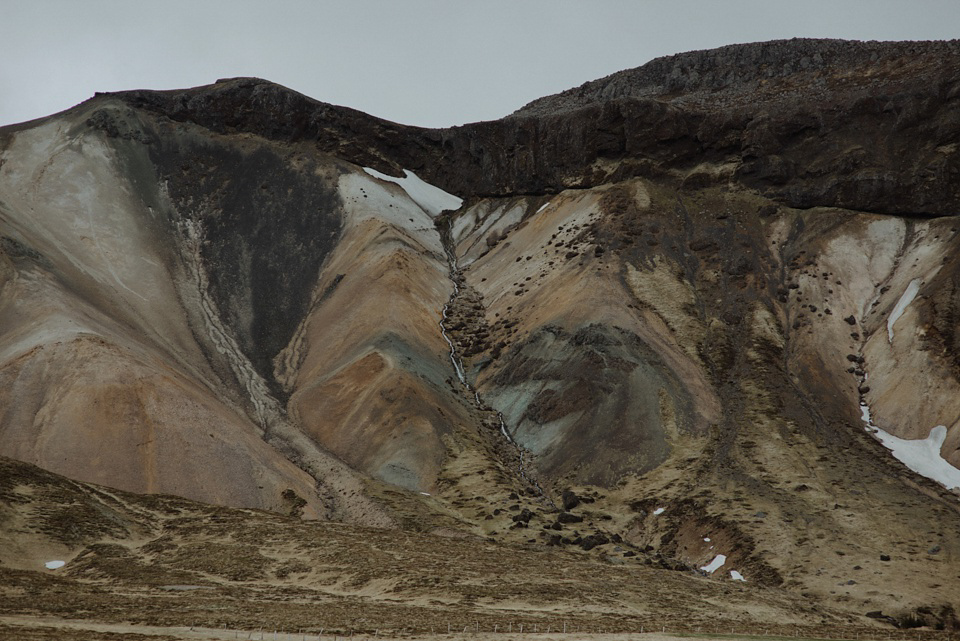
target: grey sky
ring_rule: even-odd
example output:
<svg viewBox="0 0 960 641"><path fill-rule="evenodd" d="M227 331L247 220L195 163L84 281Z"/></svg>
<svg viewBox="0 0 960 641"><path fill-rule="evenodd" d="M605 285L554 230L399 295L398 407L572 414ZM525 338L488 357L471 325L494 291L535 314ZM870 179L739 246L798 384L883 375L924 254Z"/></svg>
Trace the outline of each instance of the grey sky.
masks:
<svg viewBox="0 0 960 641"><path fill-rule="evenodd" d="M499 118L533 99L672 53L733 43L795 37L826 37L887 40L960 38L960 3L956 0L813 0L805 2L782 0L568 0L380 0L255 2L243 0L0 0L0 125L18 122L60 111L92 96L94 92L137 88L168 89L208 84L226 76L262 76L320 100L348 106L394 121L425 126L443 126Z"/></svg>

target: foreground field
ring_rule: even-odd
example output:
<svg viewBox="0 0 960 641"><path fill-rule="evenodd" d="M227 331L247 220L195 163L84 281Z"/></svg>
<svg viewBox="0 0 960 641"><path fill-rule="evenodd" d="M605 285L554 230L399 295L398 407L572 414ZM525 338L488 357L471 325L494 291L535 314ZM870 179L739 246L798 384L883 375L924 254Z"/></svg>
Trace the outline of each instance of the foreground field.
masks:
<svg viewBox="0 0 960 641"><path fill-rule="evenodd" d="M666 570L657 557L641 553L634 556L592 555L535 543L507 544L480 538L305 521L264 512L210 506L172 497L135 495L72 481L8 458L0 460L0 594L4 639L108 639L110 634L190 638L190 627L251 639L254 632L369 637L417 637L453 633L506 638L533 635L538 639L566 631L565 639L602 633L678 632L695 633L761 632L792 637L887 638L892 627L882 621L786 590L714 578L686 569ZM64 561L61 567L46 569L50 561Z"/></svg>
<svg viewBox="0 0 960 641"><path fill-rule="evenodd" d="M0 617L0 633L5 638L29 640L56 639L60 641L111 641L115 639L152 641L175 640L217 641L234 639L286 641L337 641L348 638L363 641L378 639L402 638L406 641L503 641L509 639L528 639L532 641L626 641L641 639L645 641L679 641L683 639L694 639L700 641L823 641L835 639L855 639L865 641L910 641L920 639L949 639L954 637L943 633L855 634L851 636L825 638L790 636L769 636L745 634L701 634L649 632L541 632L535 633L470 631L439 634L382 635L377 631L372 634L325 632L314 630L234 630L223 628L140 626L125 624L102 624L46 618L35 619L12 617Z"/></svg>

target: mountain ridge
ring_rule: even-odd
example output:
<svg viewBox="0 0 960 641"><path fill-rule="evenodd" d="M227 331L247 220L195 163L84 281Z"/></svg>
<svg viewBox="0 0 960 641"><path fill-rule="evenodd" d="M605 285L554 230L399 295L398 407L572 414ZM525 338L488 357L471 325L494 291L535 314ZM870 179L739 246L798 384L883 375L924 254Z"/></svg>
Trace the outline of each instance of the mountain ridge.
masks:
<svg viewBox="0 0 960 641"><path fill-rule="evenodd" d="M957 41L926 43L863 43L827 40L798 40L742 45L666 57L539 101L535 116L528 106L503 119L440 129L408 127L316 101L266 81L236 78L184 92L128 91L109 95L139 107L218 129L229 127L274 139L309 142L356 163L397 175L403 165L448 190L471 196L502 196L552 192L637 176L658 177L666 171L681 180L717 181L697 168L703 162L740 164L734 177L793 207L838 206L882 213L947 216L960 202L952 181L919 181L916 174L953 175L958 169L937 148L957 137L956 102L960 89L956 81L960 58ZM737 104L725 103L726 86L692 101L682 79L670 91L680 91L678 98L657 99L658 92L634 94L635 78L672 77L667 69L687 69L686 64L725 65L740 58L769 60L784 67L768 80L774 106L794 95L777 115L765 112L764 91L748 83ZM837 59L852 50L862 54L855 65L832 67L823 62L787 73L782 70L820 50ZM826 133L849 139L847 152L838 158L835 149L810 143ZM857 81L878 51L885 70L864 84ZM561 107L571 96L600 85L600 99ZM603 168L603 162L621 161L615 174ZM918 148L912 142L933 136L940 139ZM880 129L882 136L863 136L870 129ZM811 85L824 96L811 100ZM911 63L897 65L909 53ZM361 131L364 145L353 135ZM769 147L776 140L782 149Z"/></svg>
<svg viewBox="0 0 960 641"><path fill-rule="evenodd" d="M891 80L903 81L918 66L931 66L934 57L945 73L960 51L960 41L865 41L830 39L794 38L732 45L658 57L639 67L620 71L554 95L537 99L514 112L511 116L549 113L581 107L593 100L608 100L629 97L660 97L669 101L694 102L698 93L737 92L741 90L751 93L753 99L764 98L763 84L777 82L791 76L811 75L805 91L824 91L829 74L825 77L822 72L838 67L861 72L870 66L874 75L879 67L891 75L880 79L884 88L893 84ZM914 57L906 66L902 63L909 57Z"/></svg>

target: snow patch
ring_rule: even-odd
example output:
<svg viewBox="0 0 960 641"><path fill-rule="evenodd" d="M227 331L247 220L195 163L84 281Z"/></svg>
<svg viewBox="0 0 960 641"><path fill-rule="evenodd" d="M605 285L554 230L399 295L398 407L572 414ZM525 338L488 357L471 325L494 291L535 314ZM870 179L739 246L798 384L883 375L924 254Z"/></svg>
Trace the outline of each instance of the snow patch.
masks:
<svg viewBox="0 0 960 641"><path fill-rule="evenodd" d="M58 569L64 566L66 562L62 560L53 560L45 562L45 567L52 570L54 569Z"/></svg>
<svg viewBox="0 0 960 641"><path fill-rule="evenodd" d="M705 542L711 542L711 541L710 537L704 537L703 540Z"/></svg>
<svg viewBox="0 0 960 641"><path fill-rule="evenodd" d="M746 580L742 575L742 574L735 570L731 570L730 573L731 580L745 582Z"/></svg>
<svg viewBox="0 0 960 641"><path fill-rule="evenodd" d="M370 175L381 180L394 183L400 186L417 205L430 215L434 217L447 210L456 210L462 206L463 200L443 190L420 179L414 172L404 169L405 177L399 178L386 175L371 168L363 167L364 171Z"/></svg>
<svg viewBox="0 0 960 641"><path fill-rule="evenodd" d="M869 432L871 427L876 427L872 424L872 420L870 410L868 404L864 402L860 402L861 416L862 420L866 425L867 432L868 430Z"/></svg>
<svg viewBox="0 0 960 641"><path fill-rule="evenodd" d="M550 205L550 202L548 202L544 204L534 213L536 214L540 213Z"/></svg>
<svg viewBox="0 0 960 641"><path fill-rule="evenodd" d="M933 428L927 438L910 440L902 439L874 426L875 431L874 436L878 438L884 446L892 452L893 456L902 462L913 471L927 478L937 481L949 489L960 488L960 471L942 458L940 452L947 435L947 428L942 425Z"/></svg>
<svg viewBox="0 0 960 641"><path fill-rule="evenodd" d="M906 309L914 299L919 290L921 279L913 279L908 285L906 289L896 304L887 321L888 339L892 345L894 335L894 326Z"/></svg>
<svg viewBox="0 0 960 641"><path fill-rule="evenodd" d="M706 565L701 567L700 569L706 572L711 574L724 565L726 560L726 556L722 554L718 554L710 563Z"/></svg>
<svg viewBox="0 0 960 641"><path fill-rule="evenodd" d="M665 510L665 508L661 507L659 508L657 508L653 513L654 515L658 515L662 514Z"/></svg>
<svg viewBox="0 0 960 641"><path fill-rule="evenodd" d="M881 442L896 458L913 471L925 477L940 483L948 489L960 489L960 471L941 456L941 449L947 435L947 428L942 425L933 428L926 439L901 439L880 428L873 423L869 407L865 402L861 401L860 407L863 421L866 425L865 429Z"/></svg>

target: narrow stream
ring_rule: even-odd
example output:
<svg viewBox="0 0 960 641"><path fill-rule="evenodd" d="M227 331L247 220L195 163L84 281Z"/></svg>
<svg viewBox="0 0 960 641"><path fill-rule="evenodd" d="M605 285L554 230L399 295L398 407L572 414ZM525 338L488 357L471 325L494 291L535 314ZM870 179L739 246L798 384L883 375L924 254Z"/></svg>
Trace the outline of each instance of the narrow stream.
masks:
<svg viewBox="0 0 960 641"><path fill-rule="evenodd" d="M448 312L450 305L450 301L444 305L442 312L442 319L439 324L442 335L449 347L450 351L449 356L459 381L468 388L470 387L466 380L462 360L457 356L455 347L451 339L446 332L445 323L448 318ZM454 279L454 292L451 297L451 302L459 293L459 287Z"/></svg>
<svg viewBox="0 0 960 641"><path fill-rule="evenodd" d="M446 324L450 309L460 294L460 284L462 277L456 256L447 235L441 230L441 235L447 257L449 270L449 277L453 284L454 289L448 302L443 306L441 319L439 325L442 336L449 346L449 356L459 382L473 397L475 405L481 412L495 411L483 401L475 387L467 380L463 360L458 353L455 344L447 331ZM536 489L542 499L555 507L554 503L545 493L537 481L527 474L525 456L526 452L509 433L502 412L496 411L500 431L505 439L518 452L518 473L521 479Z"/></svg>

